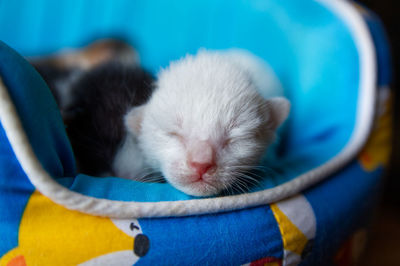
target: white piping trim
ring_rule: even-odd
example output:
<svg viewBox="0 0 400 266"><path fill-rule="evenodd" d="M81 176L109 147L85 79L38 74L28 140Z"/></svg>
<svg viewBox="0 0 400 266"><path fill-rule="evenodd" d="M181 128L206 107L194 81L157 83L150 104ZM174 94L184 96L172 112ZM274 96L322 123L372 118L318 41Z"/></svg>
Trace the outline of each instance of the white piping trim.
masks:
<svg viewBox="0 0 400 266"><path fill-rule="evenodd" d="M288 182L271 189L245 194L215 198L174 201L152 202L128 202L94 198L70 190L60 185L45 171L35 155L23 128L12 101L4 84L0 81L0 120L16 156L26 174L34 186L43 194L55 202L69 209L75 210L94 215L117 218L179 216L218 212L239 209L278 201L293 195L322 180L330 175L353 159L362 147L369 135L373 120L376 76L376 67L374 46L367 27L361 16L351 4L343 0L318 0L324 5L331 10L347 24L353 37L359 52L360 80L356 119L356 127L346 147L336 156L323 165L303 174Z"/></svg>

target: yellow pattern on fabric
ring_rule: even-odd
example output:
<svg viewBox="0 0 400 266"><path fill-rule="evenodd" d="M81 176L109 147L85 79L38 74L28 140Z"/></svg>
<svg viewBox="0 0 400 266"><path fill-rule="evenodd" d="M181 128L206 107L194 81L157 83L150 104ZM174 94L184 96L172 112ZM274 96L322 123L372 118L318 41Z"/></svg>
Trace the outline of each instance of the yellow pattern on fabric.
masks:
<svg viewBox="0 0 400 266"><path fill-rule="evenodd" d="M121 230L115 226L113 222L108 218L93 216L74 211L69 210L53 202L49 199L38 192L34 192L29 201L24 212L19 229L19 246L7 253L0 261L0 265L12 265L16 257L23 256L26 265L75 265L105 254L112 253L118 251L129 250L133 251L134 238L126 234Z"/></svg>
<svg viewBox="0 0 400 266"><path fill-rule="evenodd" d="M295 253L301 255L308 241L307 237L302 233L278 207L277 204L271 204L270 206L276 220L278 224L282 237L284 249Z"/></svg>

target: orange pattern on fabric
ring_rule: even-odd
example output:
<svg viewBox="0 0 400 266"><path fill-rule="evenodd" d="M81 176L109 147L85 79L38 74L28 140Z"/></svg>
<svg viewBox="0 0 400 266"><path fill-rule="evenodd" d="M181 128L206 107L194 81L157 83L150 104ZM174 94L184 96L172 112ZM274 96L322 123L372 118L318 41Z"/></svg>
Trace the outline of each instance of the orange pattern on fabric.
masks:
<svg viewBox="0 0 400 266"><path fill-rule="evenodd" d="M386 166L388 162L391 153L392 137L392 98L389 96L387 100L382 104L384 105L379 108L383 108L383 112L378 118L377 122L367 142L358 157L360 164L365 171L373 171L381 165Z"/></svg>
<svg viewBox="0 0 400 266"><path fill-rule="evenodd" d="M20 255L16 257L11 260L7 265L8 266L24 266L28 265L26 264L24 256Z"/></svg>

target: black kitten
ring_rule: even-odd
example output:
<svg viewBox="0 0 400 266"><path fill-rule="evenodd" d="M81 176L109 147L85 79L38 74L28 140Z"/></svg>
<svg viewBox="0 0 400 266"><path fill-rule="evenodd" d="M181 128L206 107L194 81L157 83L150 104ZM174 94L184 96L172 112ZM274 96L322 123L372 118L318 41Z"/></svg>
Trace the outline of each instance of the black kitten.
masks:
<svg viewBox="0 0 400 266"><path fill-rule="evenodd" d="M74 94L74 103L67 112L69 119L67 123L67 132L73 148L78 165L79 171L83 173L96 176L111 173L112 164L115 154L125 137L126 133L123 119L125 114L133 107L144 104L150 98L153 88L153 79L151 75L138 67L131 67L118 63L105 63L85 73L73 84L71 92Z"/></svg>
<svg viewBox="0 0 400 266"><path fill-rule="evenodd" d="M123 117L133 107L144 104L151 96L153 88L153 77L147 72L138 66L130 66L123 63L110 61L85 71L80 69L66 69L44 64L34 65L47 83L60 107L68 136L72 146L80 173L96 176L106 175L112 173L112 164L116 153L125 138L126 134Z"/></svg>

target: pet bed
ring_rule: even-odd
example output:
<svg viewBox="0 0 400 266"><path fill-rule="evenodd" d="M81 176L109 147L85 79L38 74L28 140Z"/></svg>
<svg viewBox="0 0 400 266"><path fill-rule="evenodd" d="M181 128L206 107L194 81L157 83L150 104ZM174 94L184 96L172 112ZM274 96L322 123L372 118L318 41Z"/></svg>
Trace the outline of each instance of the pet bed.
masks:
<svg viewBox="0 0 400 266"><path fill-rule="evenodd" d="M390 93L388 85L390 78L388 49L382 28L378 20L368 11L347 1L308 0L196 1L130 1L26 0L2 2L0 8L0 70L0 265L160 265L241 265L322 265L349 262L355 258L365 241L368 222L377 198L382 172L388 158L390 143ZM111 177L97 178L77 173L73 155L57 106L46 84L22 56L35 56L55 52L63 47L81 47L91 38L122 36L136 47L146 68L155 73L170 61L203 47L211 49L244 48L267 60L280 79L292 104L291 114L277 147L271 150L265 164L271 170L249 193L209 198L196 198L178 191L166 183L158 184L143 183Z"/></svg>

